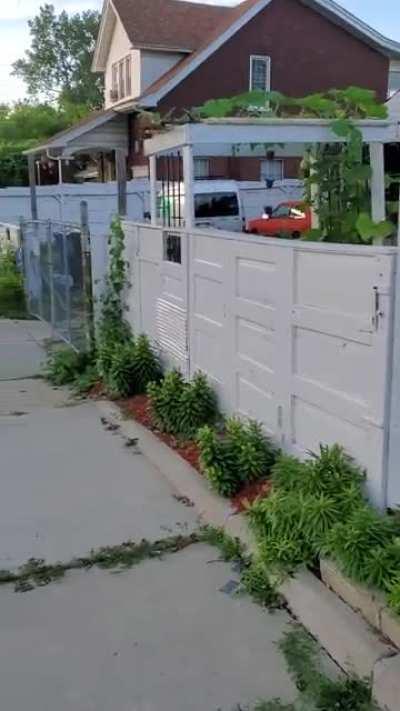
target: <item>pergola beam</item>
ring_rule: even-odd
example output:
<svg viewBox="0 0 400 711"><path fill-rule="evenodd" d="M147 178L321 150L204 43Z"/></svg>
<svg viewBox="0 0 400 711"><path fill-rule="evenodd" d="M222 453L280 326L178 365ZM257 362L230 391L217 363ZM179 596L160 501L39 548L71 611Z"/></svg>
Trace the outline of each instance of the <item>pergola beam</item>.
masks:
<svg viewBox="0 0 400 711"><path fill-rule="evenodd" d="M229 119L225 120L209 120L204 122L171 127L169 131L163 132L145 141L145 154L150 155L166 153L179 149L186 145L193 145L194 156L203 153L205 145L209 149L218 145L219 155L232 155L232 146L241 146L240 155L254 156L254 151L257 146L282 143L289 144L343 143L343 138L332 132L332 120L308 119ZM365 143L388 143L400 141L400 124L392 120L362 120L353 122L360 129Z"/></svg>

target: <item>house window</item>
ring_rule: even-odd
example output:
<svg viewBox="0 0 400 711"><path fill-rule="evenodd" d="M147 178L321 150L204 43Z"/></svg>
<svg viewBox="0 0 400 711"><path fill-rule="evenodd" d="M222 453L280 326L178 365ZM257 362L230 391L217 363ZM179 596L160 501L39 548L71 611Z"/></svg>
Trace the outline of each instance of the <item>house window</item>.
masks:
<svg viewBox="0 0 400 711"><path fill-rule="evenodd" d="M128 56L113 64L112 67L112 77L111 96L110 94L111 101L116 102L132 94L132 70L131 57Z"/></svg>
<svg viewBox="0 0 400 711"><path fill-rule="evenodd" d="M264 56L252 55L250 58L250 91L260 90L261 91L269 91L271 83L271 61L270 57Z"/></svg>
<svg viewBox="0 0 400 711"><path fill-rule="evenodd" d="M127 96L131 96L132 92L132 83L131 62L131 56L127 57L125 61L126 79L126 92Z"/></svg>
<svg viewBox="0 0 400 711"><path fill-rule="evenodd" d="M208 159L198 158L194 160L194 175L195 179L205 179L209 178L210 174L210 162Z"/></svg>
<svg viewBox="0 0 400 711"><path fill-rule="evenodd" d="M124 61L123 61L119 63L119 98L122 99L125 97L125 79L124 72L125 66Z"/></svg>
<svg viewBox="0 0 400 711"><path fill-rule="evenodd" d="M271 159L267 160L261 161L260 172L260 180L271 182L270 181L282 180L284 175L283 166L283 160L279 159Z"/></svg>

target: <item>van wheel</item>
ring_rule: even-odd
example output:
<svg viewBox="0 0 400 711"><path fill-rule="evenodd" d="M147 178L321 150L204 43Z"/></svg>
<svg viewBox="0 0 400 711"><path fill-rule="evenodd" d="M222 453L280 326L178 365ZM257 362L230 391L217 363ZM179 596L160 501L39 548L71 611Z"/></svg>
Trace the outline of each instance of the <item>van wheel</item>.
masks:
<svg viewBox="0 0 400 711"><path fill-rule="evenodd" d="M301 233L297 231L296 231L292 233L292 238L295 239L300 239L301 235Z"/></svg>

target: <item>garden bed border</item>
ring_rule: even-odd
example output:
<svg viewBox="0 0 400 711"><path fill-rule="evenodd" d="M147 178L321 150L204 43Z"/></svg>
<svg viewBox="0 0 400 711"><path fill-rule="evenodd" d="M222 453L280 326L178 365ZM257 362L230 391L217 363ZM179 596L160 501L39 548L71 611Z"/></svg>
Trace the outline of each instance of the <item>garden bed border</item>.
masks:
<svg viewBox="0 0 400 711"><path fill-rule="evenodd" d="M400 649L400 623L385 604L382 595L370 591L344 577L332 562L323 560L321 564L322 582L308 570L302 570L294 577L286 580L280 587L280 591L291 611L298 619L318 640L327 652L343 670L371 680L375 698L385 711L398 711L400 695L400 653L388 640ZM205 479L200 477L192 466L148 429L133 419L129 419L119 406L107 400L97 400L96 404L103 417L117 421L123 434L128 438L138 438L140 451L167 479L180 496L186 497L193 503L201 518L205 523L224 528L229 535L239 538L249 552L253 554L256 550L255 543L249 531L245 515L234 513L230 503L211 491Z"/></svg>

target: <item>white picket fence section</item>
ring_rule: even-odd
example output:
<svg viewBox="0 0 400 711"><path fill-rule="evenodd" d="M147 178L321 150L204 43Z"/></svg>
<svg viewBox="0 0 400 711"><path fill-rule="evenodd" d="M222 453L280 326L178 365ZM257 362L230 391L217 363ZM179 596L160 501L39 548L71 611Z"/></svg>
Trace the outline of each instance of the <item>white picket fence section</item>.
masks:
<svg viewBox="0 0 400 711"><path fill-rule="evenodd" d="M166 364L180 369L187 377L200 370L207 374L217 391L224 410L258 419L286 451L302 457L319 448L320 443L340 443L367 469L370 496L380 506L400 504L400 468L391 466L391 479L388 483L389 435L397 412L389 407L392 392L394 309L397 250L393 248L376 248L295 242L208 231L176 232L181 241L181 264L165 259L168 233L160 228L126 222L125 227L131 286L127 294L129 318L134 330L146 332L158 346Z"/></svg>

